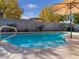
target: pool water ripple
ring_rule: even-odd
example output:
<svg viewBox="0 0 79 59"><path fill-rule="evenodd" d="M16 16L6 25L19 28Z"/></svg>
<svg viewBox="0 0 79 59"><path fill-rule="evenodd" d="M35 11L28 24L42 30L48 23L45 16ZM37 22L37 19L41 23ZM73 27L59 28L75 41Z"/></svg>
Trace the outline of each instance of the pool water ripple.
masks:
<svg viewBox="0 0 79 59"><path fill-rule="evenodd" d="M6 42L7 42L14 45L21 47L35 48L48 48L62 46L66 44L66 42L64 37L64 33L20 33L22 34L18 34L15 36L6 40ZM2 34L1 37L2 39L11 35L13 34Z"/></svg>

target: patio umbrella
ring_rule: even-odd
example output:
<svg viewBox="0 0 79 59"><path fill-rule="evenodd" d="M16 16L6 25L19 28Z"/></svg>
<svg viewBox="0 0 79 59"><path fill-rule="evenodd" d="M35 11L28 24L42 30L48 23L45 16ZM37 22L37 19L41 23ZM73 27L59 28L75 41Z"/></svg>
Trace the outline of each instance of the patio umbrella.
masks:
<svg viewBox="0 0 79 59"><path fill-rule="evenodd" d="M79 13L79 0L65 0L64 2L56 4L52 6L50 6L50 9L54 11L54 13L62 15L69 15L69 17L71 28L71 36L70 36L72 39L72 22L73 24L72 19L73 21L72 15L75 13Z"/></svg>

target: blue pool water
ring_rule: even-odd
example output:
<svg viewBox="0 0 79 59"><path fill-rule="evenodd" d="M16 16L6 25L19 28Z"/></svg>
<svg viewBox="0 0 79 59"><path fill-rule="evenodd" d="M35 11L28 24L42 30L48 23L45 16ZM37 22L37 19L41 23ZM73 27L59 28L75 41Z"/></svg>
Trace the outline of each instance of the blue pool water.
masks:
<svg viewBox="0 0 79 59"><path fill-rule="evenodd" d="M62 33L21 33L23 34L18 34L15 36L6 40L6 42L7 42L14 45L21 47L35 48L49 48L54 47L61 46L66 44L66 42L64 38L64 34ZM11 35L13 34L2 34L1 36L1 40L2 39Z"/></svg>

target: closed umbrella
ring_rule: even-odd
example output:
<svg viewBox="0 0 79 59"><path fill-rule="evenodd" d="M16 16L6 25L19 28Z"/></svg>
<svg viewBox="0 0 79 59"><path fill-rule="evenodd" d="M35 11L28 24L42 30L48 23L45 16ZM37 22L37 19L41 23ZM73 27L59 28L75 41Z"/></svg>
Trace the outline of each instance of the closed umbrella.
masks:
<svg viewBox="0 0 79 59"><path fill-rule="evenodd" d="M71 17L69 17L71 28L71 36L70 36L72 39L72 25L73 21L72 23L73 17L71 16L75 13L79 13L79 0L65 0L64 2L56 4L52 6L50 6L50 9L54 11L54 13L62 15L69 15Z"/></svg>

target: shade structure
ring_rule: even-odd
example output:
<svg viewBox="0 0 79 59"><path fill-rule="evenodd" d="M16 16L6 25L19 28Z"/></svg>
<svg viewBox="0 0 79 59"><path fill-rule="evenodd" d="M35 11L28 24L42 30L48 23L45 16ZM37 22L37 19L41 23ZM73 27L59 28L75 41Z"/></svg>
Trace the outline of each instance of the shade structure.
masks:
<svg viewBox="0 0 79 59"><path fill-rule="evenodd" d="M54 11L56 14L65 15L70 15L70 11L73 15L73 13L79 13L79 2L66 3L65 2L63 3L59 3L55 5L50 7L50 9Z"/></svg>
<svg viewBox="0 0 79 59"><path fill-rule="evenodd" d="M72 1L79 2L79 0L64 0L64 2L69 3L74 2Z"/></svg>
<svg viewBox="0 0 79 59"><path fill-rule="evenodd" d="M52 6L50 6L50 9L53 10L54 13L56 14L65 15L69 15L71 17L69 17L71 28L71 36L70 36L72 39L72 18L73 20L72 15L75 13L79 13L79 0L65 0L64 2L56 4Z"/></svg>

